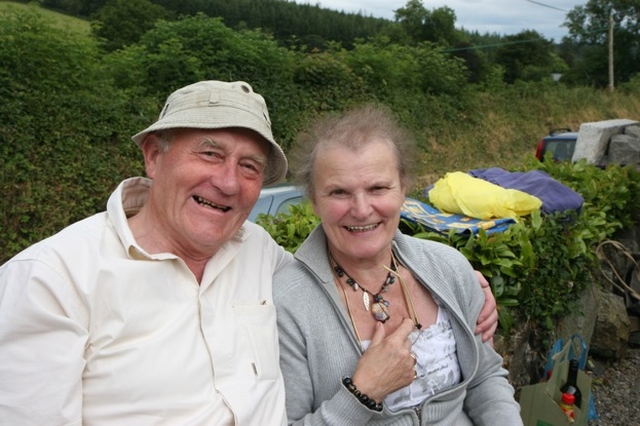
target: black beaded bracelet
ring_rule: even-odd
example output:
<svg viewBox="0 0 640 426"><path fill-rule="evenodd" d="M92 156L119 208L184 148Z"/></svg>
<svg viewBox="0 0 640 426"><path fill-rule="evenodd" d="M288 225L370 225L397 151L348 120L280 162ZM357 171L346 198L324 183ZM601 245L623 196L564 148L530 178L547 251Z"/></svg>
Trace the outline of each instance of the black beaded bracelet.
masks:
<svg viewBox="0 0 640 426"><path fill-rule="evenodd" d="M342 384L365 406L370 409L378 412L382 412L383 408L382 403L378 403L365 394L358 390L350 377L344 377L342 380Z"/></svg>

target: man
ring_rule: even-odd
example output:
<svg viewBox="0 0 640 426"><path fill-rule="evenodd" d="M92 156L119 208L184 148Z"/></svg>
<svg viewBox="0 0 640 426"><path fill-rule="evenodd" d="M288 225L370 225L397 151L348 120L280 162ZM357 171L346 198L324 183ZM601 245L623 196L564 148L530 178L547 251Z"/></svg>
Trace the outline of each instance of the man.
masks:
<svg viewBox="0 0 640 426"><path fill-rule="evenodd" d="M273 138L265 101L245 82L202 81L175 91L168 99L157 121L132 139L142 148L148 178L125 179L109 198L106 211L69 226L57 234L31 246L0 267L0 419L7 424L101 424L286 425L283 383L279 368L275 314L271 294L273 273L292 259L261 227L246 221L262 187L285 177L288 160ZM481 328L492 334L495 327L495 301L489 297L489 319Z"/></svg>

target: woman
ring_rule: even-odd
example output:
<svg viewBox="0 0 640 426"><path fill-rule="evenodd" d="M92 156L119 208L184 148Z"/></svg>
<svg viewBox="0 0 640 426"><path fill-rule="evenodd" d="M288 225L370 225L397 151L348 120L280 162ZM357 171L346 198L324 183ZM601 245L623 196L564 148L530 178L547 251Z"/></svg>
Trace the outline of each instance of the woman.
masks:
<svg viewBox="0 0 640 426"><path fill-rule="evenodd" d="M402 235L398 230L400 210L409 186L409 161L415 158L407 135L395 122L388 111L380 107L368 106L325 121L299 142L297 178L322 222L296 252L297 261L274 277L274 292L281 347L281 365L285 381L289 424L378 425L521 425L519 410L500 357L491 346L473 333L484 298L471 265L458 251L446 245Z"/></svg>

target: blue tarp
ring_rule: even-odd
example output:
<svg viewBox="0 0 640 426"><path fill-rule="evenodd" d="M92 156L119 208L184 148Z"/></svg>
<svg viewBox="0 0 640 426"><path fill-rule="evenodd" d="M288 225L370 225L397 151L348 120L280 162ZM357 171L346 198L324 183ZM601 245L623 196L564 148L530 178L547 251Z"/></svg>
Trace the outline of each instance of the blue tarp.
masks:
<svg viewBox="0 0 640 426"><path fill-rule="evenodd" d="M496 232L504 232L515 220L508 218L503 218L487 220L483 220L469 217L457 214L443 213L434 207L411 198L407 198L401 210L401 217L413 223L419 224L432 231L447 234L453 229L458 233L477 233L483 228L488 234Z"/></svg>
<svg viewBox="0 0 640 426"><path fill-rule="evenodd" d="M495 167L493 168L472 170L468 172L471 176L479 178L500 186L507 189L514 189L522 191L539 198L542 202L541 212L547 214L569 210L574 210L579 213L584 202L582 196L570 188L553 178L545 172L540 170L534 170L526 172L509 172L500 168Z"/></svg>
<svg viewBox="0 0 640 426"><path fill-rule="evenodd" d="M477 169L467 172L471 176L485 180L506 189L516 189L539 198L542 202L541 212L547 214L569 210L574 210L579 213L583 204L584 200L580 194L553 178L545 172L540 170L534 170L526 172L509 172L500 168L495 167L486 169ZM476 233L481 229L485 229L486 233L502 232L515 222L513 219L506 218L483 220L456 214L445 213L432 206L408 197L401 211L401 217L413 223L417 223L432 231L446 234L452 229L459 233ZM424 190L424 195L428 197L432 184Z"/></svg>

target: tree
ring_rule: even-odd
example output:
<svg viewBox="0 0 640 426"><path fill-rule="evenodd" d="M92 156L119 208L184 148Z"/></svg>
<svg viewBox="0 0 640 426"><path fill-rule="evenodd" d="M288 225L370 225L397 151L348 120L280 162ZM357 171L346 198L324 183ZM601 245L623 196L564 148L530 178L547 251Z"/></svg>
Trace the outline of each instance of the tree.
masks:
<svg viewBox="0 0 640 426"><path fill-rule="evenodd" d="M401 26L410 39L416 42L424 39L423 26L425 21L428 19L429 13L420 0L409 0L404 7L400 8L395 11L395 20L401 24Z"/></svg>
<svg viewBox="0 0 640 426"><path fill-rule="evenodd" d="M93 15L92 30L95 35L101 39L103 48L108 51L113 51L138 41L143 34L154 26L155 22L161 19L170 19L172 14L161 6L154 4L149 0L108 0L105 5Z"/></svg>
<svg viewBox="0 0 640 426"><path fill-rule="evenodd" d="M613 18L614 61L615 81L620 82L629 81L632 77L640 72L640 2L625 0L589 0L585 5L576 7L568 13L567 18L564 24L569 30L568 40L581 45L584 53L578 60L575 68L572 72L574 82L581 84L595 84L604 88L608 83L608 28L609 17Z"/></svg>
<svg viewBox="0 0 640 426"><path fill-rule="evenodd" d="M228 81L242 80L250 83L255 91L264 96L267 102L274 130L278 132L280 143L286 148L298 130L297 118L306 105L300 101L302 97L293 83L294 65L300 61L299 54L279 46L271 36L259 30L235 31L224 24L221 18L212 18L199 13L194 16L186 16L176 21L159 21L155 27L143 35L140 41L110 55L106 60L109 65L109 74L114 76L121 89L156 98L158 111L161 107L167 93L197 81L210 79ZM155 118L155 114L145 118L150 122Z"/></svg>
<svg viewBox="0 0 640 426"><path fill-rule="evenodd" d="M194 15L200 11L210 17L220 17L228 27L235 29L259 29L272 35L281 45L289 43L292 37L302 40L311 35L316 35L318 40L337 41L349 49L356 39L374 36L386 26L391 25L391 21L381 18L365 17L360 14L340 12L321 7L319 3L311 4L291 1L275 0L228 0L224 1L196 0L185 1L181 0L153 0L154 3L162 5L168 10L174 11L178 15Z"/></svg>
<svg viewBox="0 0 640 426"><path fill-rule="evenodd" d="M439 8L433 9L429 18L425 23L425 30L427 34L427 39L425 40L445 45L454 45L458 40L458 32L455 28L456 17L455 12L450 8L445 6Z"/></svg>
<svg viewBox="0 0 640 426"><path fill-rule="evenodd" d="M61 11L73 16L89 17L90 16L103 6L106 0L39 0L40 4L45 7Z"/></svg>
<svg viewBox="0 0 640 426"><path fill-rule="evenodd" d="M434 9L430 11L425 8L420 0L409 0L404 7L400 8L395 11L395 19L401 26L404 30L408 38L414 44L425 41L436 43L449 46L455 44L458 40L458 33L455 27L456 16L454 11L450 8L446 6Z"/></svg>
<svg viewBox="0 0 640 426"><path fill-rule="evenodd" d="M489 71L489 66L485 57L473 46L468 42L460 42L449 52L455 57L463 60L468 70L467 79L470 83L477 83L481 82Z"/></svg>
<svg viewBox="0 0 640 426"><path fill-rule="evenodd" d="M555 54L553 43L547 40L535 31L529 30L525 30L515 35L505 37L503 45L498 48L495 59L495 63L503 67L504 71L504 78L507 83L512 83L517 80L532 81L539 81L550 76L551 72L563 72L566 68L566 64Z"/></svg>

